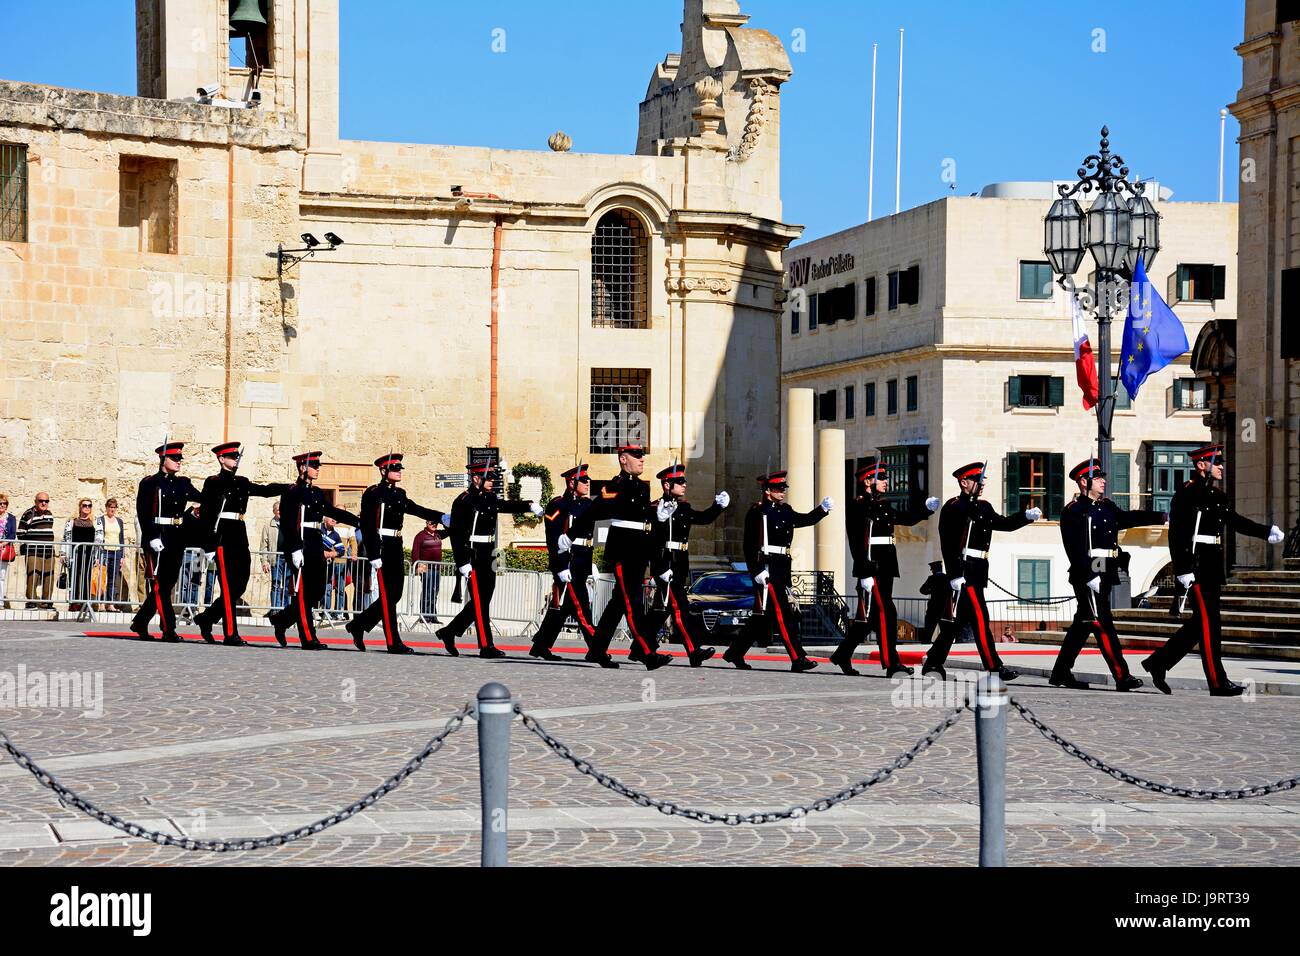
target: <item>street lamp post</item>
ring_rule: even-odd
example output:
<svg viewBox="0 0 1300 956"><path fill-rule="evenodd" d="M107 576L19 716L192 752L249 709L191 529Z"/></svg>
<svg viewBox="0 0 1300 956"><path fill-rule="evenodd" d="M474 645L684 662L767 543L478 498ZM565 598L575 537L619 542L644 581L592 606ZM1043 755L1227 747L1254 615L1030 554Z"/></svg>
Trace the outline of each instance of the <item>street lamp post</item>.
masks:
<svg viewBox="0 0 1300 956"><path fill-rule="evenodd" d="M1115 400L1110 360L1110 328L1113 313L1127 301L1127 285L1140 258L1148 269L1159 250L1159 215L1145 193L1145 184L1128 182L1129 170L1121 157L1109 151L1108 128L1102 127L1099 152L1086 157L1077 172L1078 182L1058 186L1058 195L1045 218L1045 252L1061 286L1070 294L1077 293L1073 279L1086 249L1096 263L1096 281L1092 289L1077 292L1081 308L1095 316L1098 324L1098 353L1097 454L1102 472L1109 475L1111 456L1111 429ZM1099 194L1085 214L1075 197L1095 191Z"/></svg>

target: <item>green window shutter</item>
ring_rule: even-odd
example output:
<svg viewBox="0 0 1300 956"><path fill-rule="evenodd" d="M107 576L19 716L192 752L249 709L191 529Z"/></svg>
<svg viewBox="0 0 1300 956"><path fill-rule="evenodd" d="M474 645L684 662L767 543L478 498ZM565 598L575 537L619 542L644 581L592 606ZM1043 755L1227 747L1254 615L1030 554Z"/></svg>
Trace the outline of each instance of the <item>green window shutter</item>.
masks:
<svg viewBox="0 0 1300 956"><path fill-rule="evenodd" d="M1049 381L1049 406L1057 408L1064 406L1064 377L1052 376Z"/></svg>
<svg viewBox="0 0 1300 956"><path fill-rule="evenodd" d="M1008 453L1004 461L1004 481L1005 513L1012 514L1019 509L1020 494L1019 481L1019 453Z"/></svg>
<svg viewBox="0 0 1300 956"><path fill-rule="evenodd" d="M1109 477L1108 488L1111 497L1122 507L1127 509L1133 507L1130 503L1130 487L1131 459L1128 453L1113 453L1111 459L1111 473Z"/></svg>
<svg viewBox="0 0 1300 956"><path fill-rule="evenodd" d="M1021 405L1021 380L1019 376L1013 376L1008 379L1008 405L1013 408Z"/></svg>
<svg viewBox="0 0 1300 956"><path fill-rule="evenodd" d="M1216 301L1226 298L1226 266L1216 266L1213 269L1212 287L1211 298Z"/></svg>
<svg viewBox="0 0 1300 956"><path fill-rule="evenodd" d="M1063 509L1065 493L1064 488L1065 474L1063 454L1053 453L1048 456L1046 476L1046 517L1051 520L1059 520Z"/></svg>
<svg viewBox="0 0 1300 956"><path fill-rule="evenodd" d="M1169 275L1167 283L1167 293L1166 300L1167 304L1173 304L1181 301L1179 294L1182 287L1184 272L1184 267L1180 264L1174 272Z"/></svg>

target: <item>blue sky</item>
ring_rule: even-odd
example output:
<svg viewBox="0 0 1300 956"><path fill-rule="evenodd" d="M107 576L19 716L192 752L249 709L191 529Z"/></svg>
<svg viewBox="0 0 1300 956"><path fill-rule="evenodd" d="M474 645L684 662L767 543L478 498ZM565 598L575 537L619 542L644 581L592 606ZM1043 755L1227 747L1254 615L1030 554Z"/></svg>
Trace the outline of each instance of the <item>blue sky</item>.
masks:
<svg viewBox="0 0 1300 956"><path fill-rule="evenodd" d="M892 213L899 27L905 28L902 204L905 208L1002 180L1067 178L1097 143L1098 128L1108 122L1114 147L1142 177L1156 176L1182 200L1217 199L1219 108L1234 99L1242 74L1233 46L1242 40L1241 0L1160 0L1088 9L1054 0L741 0L751 25L774 32L790 50L800 29L807 49L790 53L795 75L782 93L784 218L807 226L806 239L845 228L866 218L871 43L879 43L875 213ZM575 151L629 152L635 147L637 112L654 64L680 45L681 0L484 0L475 4L422 0L342 0L342 135L347 138L543 149L549 133L562 128L573 137ZM130 94L135 92L133 0L59 0L34 7L25 0L0 0L0 78ZM1237 122L1228 116L1226 199L1236 200ZM947 159L955 162L956 190L940 177ZM505 52L493 52L494 29L504 29Z"/></svg>

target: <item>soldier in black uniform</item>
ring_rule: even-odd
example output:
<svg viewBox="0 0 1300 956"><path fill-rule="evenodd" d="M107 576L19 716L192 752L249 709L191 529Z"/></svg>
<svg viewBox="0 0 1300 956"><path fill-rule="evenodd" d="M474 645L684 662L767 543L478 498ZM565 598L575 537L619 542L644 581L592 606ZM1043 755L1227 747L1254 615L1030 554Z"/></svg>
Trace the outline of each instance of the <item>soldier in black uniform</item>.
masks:
<svg viewBox="0 0 1300 956"><path fill-rule="evenodd" d="M530 656L546 660L559 660L552 650L560 630L571 616L575 617L591 653L595 648L595 631L588 587L593 575L591 538L573 538L569 536L574 523L591 505L588 465L581 464L562 473L567 486L564 494L553 499L545 508L544 521L548 552L548 567L554 578L548 610L533 639ZM602 652L597 662L608 668L619 667L608 654Z"/></svg>
<svg viewBox="0 0 1300 956"><path fill-rule="evenodd" d="M529 511L540 516L543 512L539 505L526 501L500 500L495 493L496 466L488 463L472 463L466 466L470 476L470 487L456 498L452 506L450 527L454 558L464 586L458 585L457 590L463 597L468 590L462 610L445 626L436 632L451 656L460 656L454 641L473 624L476 628L480 658L503 658L506 654L495 646L491 630L490 605L495 586L494 564L497 539L497 513L519 514Z"/></svg>
<svg viewBox="0 0 1300 956"><path fill-rule="evenodd" d="M938 499L932 497L900 514L883 497L888 491L888 470L882 462L870 462L856 472L861 494L850 503L846 518L846 530L853 559L852 574L856 582L858 600L855 617L845 638L829 659L846 674L857 675L852 665L852 654L872 630L876 631L880 649L880 658L887 677L913 674L912 668L903 665L897 651L897 612L892 597L893 581L900 576L893 532L894 527L915 525L927 519L939 506Z"/></svg>
<svg viewBox="0 0 1300 956"><path fill-rule="evenodd" d="M143 479L139 484L136 504L138 521L145 546L142 550L147 580L145 599L135 615L130 628L141 640L152 640L148 627L154 615L158 615L163 631L161 640L174 643L181 640L176 631L176 616L170 595L179 577L185 546L182 524L187 501L201 501L201 495L188 478L180 475L184 442L166 442L155 450L160 460L158 472Z"/></svg>
<svg viewBox="0 0 1300 956"><path fill-rule="evenodd" d="M297 572L292 592L285 607L267 615L275 631L275 637L281 646L286 646L286 632L289 626L297 624L301 646L308 650L327 650L328 646L317 640L312 612L324 595L326 580L324 549L320 533L321 519L327 516L354 528L359 525L359 519L351 513L329 505L324 494L314 483L319 474L322 452L314 451L294 456L300 474L295 484L287 486L280 499L281 529L285 550Z"/></svg>
<svg viewBox="0 0 1300 956"><path fill-rule="evenodd" d="M1129 691L1141 687L1143 682L1130 674L1111 612L1110 591L1119 581L1119 572L1127 565L1127 556L1118 546L1119 531L1132 527L1163 524L1167 516L1160 512L1138 510L1126 511L1105 496L1106 476L1097 459L1091 458L1075 466L1068 475L1079 484L1080 495L1064 507L1060 522L1060 530L1069 563L1069 578L1077 599L1076 613L1064 639L1049 681L1054 686L1076 689L1087 688L1070 673L1074 662L1090 634L1096 633L1102 654L1120 691Z"/></svg>
<svg viewBox="0 0 1300 956"><path fill-rule="evenodd" d="M929 564L931 574L919 588L920 595L929 597L927 604L923 626L918 637L919 643L932 643L938 626L948 610L950 591L946 574L943 573L943 561L934 561Z"/></svg>
<svg viewBox="0 0 1300 956"><path fill-rule="evenodd" d="M996 651L983 592L988 580L988 555L993 531L1015 531L1041 518L1042 512L1037 508L1026 509L1023 514L1003 516L981 497L984 485L985 463L973 462L952 472L959 482L961 493L944 504L940 513L939 530L941 548L952 594L952 613L940 625L940 634L925 658L921 674L934 673L946 680L943 666L954 639L965 623L971 627L984 669L997 672L1005 682L1017 679L1019 672L1003 664Z"/></svg>
<svg viewBox="0 0 1300 956"><path fill-rule="evenodd" d="M237 616L250 575L251 561L245 519L249 497L277 497L288 487L284 484L257 484L236 473L242 456L241 442L231 441L212 448L222 470L206 479L203 486L201 508L205 565L216 559L221 592L209 607L195 616L194 621L205 641L213 644L212 629L214 622L222 621L224 645L241 646L247 644L238 634Z"/></svg>
<svg viewBox="0 0 1300 956"><path fill-rule="evenodd" d="M1286 535L1275 525L1267 527L1246 518L1231 509L1225 493L1212 483L1223 479L1224 468L1223 446L1215 443L1190 453L1197 473L1173 495L1170 508L1169 548L1182 602L1191 607L1192 615L1172 638L1142 662L1156 688L1168 695L1172 692L1165 678L1167 672L1198 643L1211 696L1239 696L1246 688L1229 680L1221 660L1220 590L1224 580L1224 557L1222 537L1228 526L1236 533L1267 540L1271 544L1281 543Z"/></svg>
<svg viewBox="0 0 1300 956"><path fill-rule="evenodd" d="M666 621L670 621L672 631L686 647L690 666L698 667L715 654L714 647L700 645L707 632L701 614L690 609L686 590L690 576L688 540L692 526L713 524L729 504L729 494L724 490L716 493L713 504L703 511L696 511L685 499L687 479L684 464L674 464L656 474L662 483L663 495L655 505L656 518L651 531L651 554L650 572L656 583L662 613L649 616L647 627L656 634Z"/></svg>
<svg viewBox="0 0 1300 956"><path fill-rule="evenodd" d="M610 526L606 543L606 555L614 567L615 581L614 592L596 627L591 649L584 659L599 664L608 654L609 644L621 620L626 617L631 632L635 657L652 670L672 662L671 655L657 653L657 636L647 627L643 595L644 579L650 555L650 532L655 513L650 503L650 486L638 476L644 471L644 449L639 443L627 443L617 449L621 473L606 484L599 496L573 525L573 535L591 538L596 521L610 519Z"/></svg>
<svg viewBox="0 0 1300 956"><path fill-rule="evenodd" d="M790 603L791 569L790 547L795 529L814 525L830 512L833 505L831 497L823 498L819 505L805 513L797 512L785 502L788 485L786 471L777 471L758 478L764 498L750 507L744 523L743 548L748 570L753 579L755 600L753 612L722 658L739 669L750 669L744 654L759 640L765 644L775 625L791 660L791 671L800 672L814 669L818 665L807 657L799 638L798 615Z"/></svg>
<svg viewBox="0 0 1300 956"><path fill-rule="evenodd" d="M404 515L408 513L447 527L449 520L442 512L422 506L408 498L406 492L399 486L404 470L402 453L389 452L374 461L382 479L363 493L360 505L361 554L370 561L372 572L378 576L379 598L346 625L355 647L364 652L364 634L382 621L386 650L394 655L415 653L400 638L397 606L403 594L405 578L405 561L402 533Z"/></svg>

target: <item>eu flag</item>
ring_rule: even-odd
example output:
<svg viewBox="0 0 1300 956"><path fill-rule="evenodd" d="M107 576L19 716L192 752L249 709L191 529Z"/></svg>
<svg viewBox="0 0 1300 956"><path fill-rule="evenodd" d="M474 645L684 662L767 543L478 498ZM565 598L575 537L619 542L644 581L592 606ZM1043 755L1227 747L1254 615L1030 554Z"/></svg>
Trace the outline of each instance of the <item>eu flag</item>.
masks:
<svg viewBox="0 0 1300 956"><path fill-rule="evenodd" d="M1131 286L1128 310L1122 343L1120 378L1131 399L1135 399L1146 378L1189 350L1189 344L1184 327L1148 280L1144 265L1139 258Z"/></svg>

